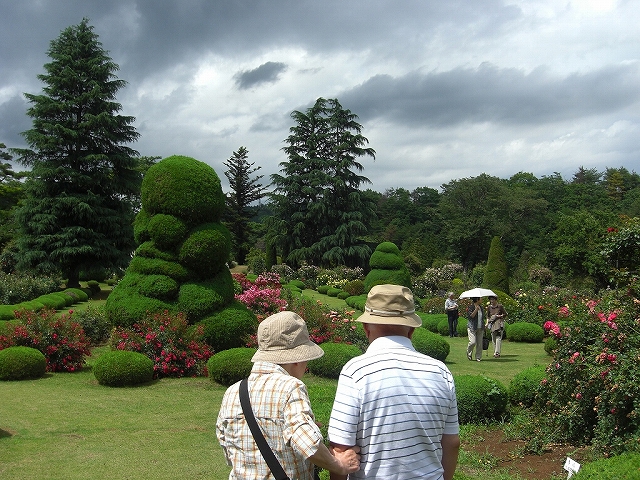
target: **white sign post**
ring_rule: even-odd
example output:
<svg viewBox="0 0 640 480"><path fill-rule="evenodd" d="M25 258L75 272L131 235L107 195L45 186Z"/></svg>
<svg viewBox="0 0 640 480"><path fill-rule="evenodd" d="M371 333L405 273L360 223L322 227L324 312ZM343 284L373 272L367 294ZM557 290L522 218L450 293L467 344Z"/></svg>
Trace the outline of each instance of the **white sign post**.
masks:
<svg viewBox="0 0 640 480"><path fill-rule="evenodd" d="M568 473L567 479L571 478L573 474L578 472L580 468L580 464L568 457L567 458L565 462L564 467L564 469L569 472Z"/></svg>

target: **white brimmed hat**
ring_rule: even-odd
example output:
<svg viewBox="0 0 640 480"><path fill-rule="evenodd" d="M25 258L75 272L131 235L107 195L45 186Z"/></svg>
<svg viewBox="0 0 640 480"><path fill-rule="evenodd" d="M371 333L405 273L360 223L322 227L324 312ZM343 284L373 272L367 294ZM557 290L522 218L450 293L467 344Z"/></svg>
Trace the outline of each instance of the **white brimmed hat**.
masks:
<svg viewBox="0 0 640 480"><path fill-rule="evenodd" d="M263 361L279 364L287 364L308 361L321 357L325 353L319 346L311 341L305 321L296 313L289 311L283 311L268 317L262 321L258 327L257 337L258 341L258 349L252 358L252 362Z"/></svg>
<svg viewBox="0 0 640 480"><path fill-rule="evenodd" d="M379 324L400 325L412 327L420 327L422 324L422 319L415 312L415 307L413 295L410 289L404 286L387 284L374 286L368 294L365 306L365 312L355 320L362 323Z"/></svg>

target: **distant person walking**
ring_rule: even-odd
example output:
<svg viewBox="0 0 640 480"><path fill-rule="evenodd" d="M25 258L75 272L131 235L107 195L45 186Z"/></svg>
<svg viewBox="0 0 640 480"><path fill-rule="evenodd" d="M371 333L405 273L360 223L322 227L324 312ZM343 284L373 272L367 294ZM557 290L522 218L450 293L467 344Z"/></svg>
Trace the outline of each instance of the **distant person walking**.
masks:
<svg viewBox="0 0 640 480"><path fill-rule="evenodd" d="M501 347L504 328L504 320L507 316L507 313L503 305L497 302L497 296L489 296L490 304L487 309L487 321L486 326L490 329L491 333L492 341L494 345L494 358L499 358L501 354Z"/></svg>
<svg viewBox="0 0 640 480"><path fill-rule="evenodd" d="M476 361L480 362L482 357L482 351L484 331L486 315L484 309L481 304L481 297L475 297L471 299L473 303L467 308L467 329L469 342L467 348L467 357L469 361L473 360L473 351L475 347L475 355Z"/></svg>
<svg viewBox="0 0 640 480"><path fill-rule="evenodd" d="M448 318L449 333L449 337L458 337L457 329L458 325L458 320L459 314L458 305L454 297L454 292L449 292L446 300L445 301L445 310L447 314Z"/></svg>

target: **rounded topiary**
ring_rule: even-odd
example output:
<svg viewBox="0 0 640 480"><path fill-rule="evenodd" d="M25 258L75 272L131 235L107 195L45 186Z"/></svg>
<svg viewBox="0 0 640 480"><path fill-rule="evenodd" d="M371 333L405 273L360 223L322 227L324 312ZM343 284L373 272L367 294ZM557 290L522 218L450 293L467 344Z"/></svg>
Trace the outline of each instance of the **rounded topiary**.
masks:
<svg viewBox="0 0 640 480"><path fill-rule="evenodd" d="M578 472L570 477L575 480L630 480L638 478L640 470L640 453L636 452L627 452L622 454L608 458L604 458L591 462L583 464Z"/></svg>
<svg viewBox="0 0 640 480"><path fill-rule="evenodd" d="M78 288L67 288L62 292L70 296L74 299L74 303L77 303L84 302L88 301L89 297L84 291Z"/></svg>
<svg viewBox="0 0 640 480"><path fill-rule="evenodd" d="M509 341L531 343L539 343L543 341L544 337L544 331L542 327L536 324L525 322L516 322L518 323L509 324L507 330Z"/></svg>
<svg viewBox="0 0 640 480"><path fill-rule="evenodd" d="M419 352L441 361L444 361L450 352L450 346L448 342L438 334L433 333L424 328L416 328L411 339L415 349Z"/></svg>
<svg viewBox="0 0 640 480"><path fill-rule="evenodd" d="M317 291L322 294L327 294L327 293L330 288L330 286L326 285L320 285L317 287Z"/></svg>
<svg viewBox="0 0 640 480"><path fill-rule="evenodd" d="M485 421L495 421L500 420L505 413L508 400L508 389L498 381L483 376L473 375L459 375L454 377L458 406L458 417L461 424L479 423Z"/></svg>
<svg viewBox="0 0 640 480"><path fill-rule="evenodd" d="M51 294L47 294L45 295L41 295L35 299L47 307L57 310L64 309L67 305L65 299L59 296Z"/></svg>
<svg viewBox="0 0 640 480"><path fill-rule="evenodd" d="M150 238L162 249L174 249L183 240L187 233L188 229L184 222L178 218L172 215L158 214L149 218L147 226Z"/></svg>
<svg viewBox="0 0 640 480"><path fill-rule="evenodd" d="M233 348L237 348L246 345L246 339L251 335L256 333L258 325L258 321L255 314L242 303L234 300L228 307L203 319L200 323L203 327L203 341L213 348L214 352L219 352Z"/></svg>
<svg viewBox="0 0 640 480"><path fill-rule="evenodd" d="M364 312L367 296L368 295L362 294L364 295L352 296L348 297L345 301L350 307Z"/></svg>
<svg viewBox="0 0 640 480"><path fill-rule="evenodd" d="M118 350L114 350L105 353L96 359L92 369L93 373L99 384L114 387L131 386L149 382L153 379L154 371L154 362L142 353L130 351Z"/></svg>
<svg viewBox="0 0 640 480"><path fill-rule="evenodd" d="M200 226L190 233L182 245L179 252L179 259L180 263L193 271L201 278L205 278L209 276L214 272L218 272L226 263L229 259L231 248L231 234L225 226L219 223L208 223ZM212 256L210 252L217 252Z"/></svg>
<svg viewBox="0 0 640 480"><path fill-rule="evenodd" d="M289 285L290 284L300 289L300 290L304 290L306 287L304 282L300 280L296 279L292 279L294 280L289 281Z"/></svg>
<svg viewBox="0 0 640 480"><path fill-rule="evenodd" d="M405 265L404 260L397 246L391 242L382 242L376 248L371 257L369 262L370 270L364 280L365 291L368 292L373 286L381 284L389 284L402 285L411 288L411 277L409 269Z"/></svg>
<svg viewBox="0 0 640 480"><path fill-rule="evenodd" d="M546 367L539 365L534 365L521 371L514 376L509 385L509 399L512 405L520 405L526 407L531 407L536 399L541 382L546 377Z"/></svg>
<svg viewBox="0 0 640 480"><path fill-rule="evenodd" d="M179 290L179 285L177 281L165 275L148 275L140 278L139 289L140 293L145 296L169 301L176 298Z"/></svg>
<svg viewBox="0 0 640 480"><path fill-rule="evenodd" d="M152 275L156 274L169 276L175 280L180 282L188 280L191 276L188 270L178 262L165 260L160 258L150 258L139 256L134 256L129 265L127 274L129 272L147 275ZM122 282L120 282L116 288L120 286Z"/></svg>
<svg viewBox="0 0 640 480"><path fill-rule="evenodd" d="M357 346L339 343L326 342L319 345L325 353L322 357L311 361L308 364L309 371L315 375L327 378L338 378L343 367L349 360L362 354L362 352Z"/></svg>
<svg viewBox="0 0 640 480"><path fill-rule="evenodd" d="M348 292L344 291L340 291L337 295L337 298L342 300L346 300L350 295Z"/></svg>
<svg viewBox="0 0 640 480"><path fill-rule="evenodd" d="M437 330L440 335L444 336L448 336L449 334L449 328L448 319L442 319L438 322L437 326Z"/></svg>
<svg viewBox="0 0 640 480"><path fill-rule="evenodd" d="M242 347L225 350L215 354L207 361L207 369L210 380L225 386L229 386L249 376L253 364L251 360L257 349Z"/></svg>
<svg viewBox="0 0 640 480"><path fill-rule="evenodd" d="M419 312L416 313L422 318L423 322L422 327L429 331L433 333L438 333L438 325L442 319L442 317L438 315L427 314Z"/></svg>
<svg viewBox="0 0 640 480"><path fill-rule="evenodd" d="M46 369L46 359L43 353L36 349L30 347L20 346L12 346L0 351L0 380L4 381L11 380L35 379L44 376Z"/></svg>
<svg viewBox="0 0 640 480"><path fill-rule="evenodd" d="M149 221L151 216L147 210L141 209L136 216L133 223L134 239L137 244L142 244L151 239L150 234L148 228Z"/></svg>
<svg viewBox="0 0 640 480"><path fill-rule="evenodd" d="M225 206L225 197L222 191L220 180L216 173L211 167L204 163L189 157L176 155L166 158L150 167L143 179L141 190L141 197L144 209L151 215L160 213L174 216L188 223L193 226L213 221L219 221Z"/></svg>
<svg viewBox="0 0 640 480"><path fill-rule="evenodd" d="M14 305L0 305L0 320L11 320L15 318L14 310L15 311L16 310L16 306Z"/></svg>
<svg viewBox="0 0 640 480"><path fill-rule="evenodd" d="M338 288L334 288L332 287L328 289L326 294L331 297L337 297L337 296L342 290Z"/></svg>

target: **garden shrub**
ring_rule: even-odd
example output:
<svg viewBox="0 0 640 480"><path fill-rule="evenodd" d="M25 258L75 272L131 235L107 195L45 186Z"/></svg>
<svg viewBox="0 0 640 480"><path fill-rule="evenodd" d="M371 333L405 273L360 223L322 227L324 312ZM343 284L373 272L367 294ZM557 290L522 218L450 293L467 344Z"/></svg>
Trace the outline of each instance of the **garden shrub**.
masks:
<svg viewBox="0 0 640 480"><path fill-rule="evenodd" d="M437 333L443 336L448 336L449 334L449 328L448 319L443 319L438 322L437 327Z"/></svg>
<svg viewBox="0 0 640 480"><path fill-rule="evenodd" d="M186 282L181 285L176 303L176 307L178 311L185 313L190 323L194 323L199 319L205 317L206 315L220 310L233 301L234 297L233 281L228 270L219 274L217 278L214 278L208 281L194 282Z"/></svg>
<svg viewBox="0 0 640 480"><path fill-rule="evenodd" d="M296 286L291 284L286 284L281 287L284 289L286 289L297 294L301 294L302 292L302 290Z"/></svg>
<svg viewBox="0 0 640 480"><path fill-rule="evenodd" d="M445 312L444 306L445 299L438 297L432 297L422 301L421 304L421 311L431 314L444 314Z"/></svg>
<svg viewBox="0 0 640 480"><path fill-rule="evenodd" d="M51 276L37 276L26 274L13 273L9 274L0 271L0 304L7 305L13 305L28 301L43 295L53 292L58 291L61 281L59 278Z"/></svg>
<svg viewBox="0 0 640 480"><path fill-rule="evenodd" d="M263 320L267 316L285 309L287 302L281 296L290 291L282 289L279 279L279 275L272 273L264 273L256 277L253 281L249 283L249 288L245 290L240 294L235 294L235 299L240 301L244 304L257 315L259 320Z"/></svg>
<svg viewBox="0 0 640 480"><path fill-rule="evenodd" d="M305 283L303 281L295 279L288 281L289 284L294 286L301 290L303 290L307 287L305 287Z"/></svg>
<svg viewBox="0 0 640 480"><path fill-rule="evenodd" d="M635 480L639 478L640 474L640 453L636 452L626 452L616 456L605 458L583 464L578 472L571 477L574 480Z"/></svg>
<svg viewBox="0 0 640 480"><path fill-rule="evenodd" d="M139 292L144 296L166 301L170 301L175 298L179 290L179 285L177 281L166 275L147 275L143 277L140 277L140 281L138 285Z"/></svg>
<svg viewBox="0 0 640 480"><path fill-rule="evenodd" d="M150 382L154 376L154 362L144 354L132 351L118 350L114 350L102 354L96 360L92 369L95 377L100 385L115 387L133 386Z"/></svg>
<svg viewBox="0 0 640 480"><path fill-rule="evenodd" d="M458 335L463 337L468 335L467 325L467 321L466 317L459 317L458 320L457 331ZM506 323L505 326L506 328Z"/></svg>
<svg viewBox="0 0 640 480"><path fill-rule="evenodd" d="M446 340L439 335L429 331L424 328L415 328L411 341L417 351L424 354L441 361L444 361L450 352L450 345Z"/></svg>
<svg viewBox="0 0 640 480"><path fill-rule="evenodd" d="M280 277L280 281L284 284L288 283L292 283L299 287L301 290L306 288L305 283L302 279L296 278L296 272L289 266L285 264L275 264L270 267L269 272L277 273Z"/></svg>
<svg viewBox="0 0 640 480"><path fill-rule="evenodd" d="M309 371L315 375L327 378L338 378L343 367L349 360L362 354L362 351L357 346L340 343L326 342L319 345L321 349L325 352L323 356L308 363Z"/></svg>
<svg viewBox="0 0 640 480"><path fill-rule="evenodd" d="M256 333L258 325L258 321L255 314L242 303L238 301L234 301L228 307L205 318L200 323L203 328L203 340L216 352L239 347L246 345L248 337Z"/></svg>
<svg viewBox="0 0 640 480"><path fill-rule="evenodd" d="M554 351L557 349L558 345L556 338L552 336L548 336L544 343L544 349L547 354L551 356L555 355L554 354Z"/></svg>
<svg viewBox="0 0 640 480"><path fill-rule="evenodd" d="M222 223L207 223L200 226L193 230L184 241L179 252L179 258L180 264L185 266L197 275L198 278L205 278L210 277L212 272L219 272L226 264L229 259L231 248L231 235L228 229Z"/></svg>
<svg viewBox="0 0 640 480"><path fill-rule="evenodd" d="M65 308L66 306L66 300L56 295L50 294L46 294L48 295L43 295L39 296L36 300L41 303L46 307L51 309L58 310Z"/></svg>
<svg viewBox="0 0 640 480"><path fill-rule="evenodd" d="M347 292L351 296L356 296L361 295L365 292L364 282L359 279L349 281L343 286L343 290Z"/></svg>
<svg viewBox="0 0 640 480"><path fill-rule="evenodd" d="M93 295L95 295L101 291L101 288L99 282L95 280L91 280L87 281L87 288L89 288Z"/></svg>
<svg viewBox="0 0 640 480"><path fill-rule="evenodd" d="M364 293L363 295L347 297L345 300L346 304L352 308L359 310L363 312L364 311L367 297Z"/></svg>
<svg viewBox="0 0 640 480"><path fill-rule="evenodd" d="M0 350L0 380L4 381L11 380L17 380L34 379L42 377L45 373L47 364L46 359L42 352L34 348L23 346L13 346Z"/></svg>
<svg viewBox="0 0 640 480"><path fill-rule="evenodd" d="M318 285L317 287L317 291L322 294L327 294L327 293L330 288L328 285Z"/></svg>
<svg viewBox="0 0 640 480"><path fill-rule="evenodd" d="M416 312L421 318L423 322L422 327L433 333L438 333L438 323L442 320L442 316L439 315L427 314L420 312Z"/></svg>
<svg viewBox="0 0 640 480"><path fill-rule="evenodd" d="M534 365L521 371L514 376L509 385L509 399L512 405L520 405L529 408L534 404L541 384L546 375L546 366L538 365Z"/></svg>
<svg viewBox="0 0 640 480"><path fill-rule="evenodd" d="M337 299L338 298L342 300L346 300L350 295L348 292L344 291L340 291L337 295Z"/></svg>
<svg viewBox="0 0 640 480"><path fill-rule="evenodd" d="M0 320L11 320L15 318L14 311L17 309L15 305L0 305Z"/></svg>
<svg viewBox="0 0 640 480"><path fill-rule="evenodd" d="M0 336L0 349L12 346L23 346L35 348L43 353L46 359L47 371L58 372L73 372L81 369L84 363L84 358L91 354L89 348L90 343L80 325L72 319L68 312L57 316L55 310L49 309L43 309L38 312L27 310L19 310L15 312L16 317L20 322L8 327L6 334Z"/></svg>
<svg viewBox="0 0 640 480"><path fill-rule="evenodd" d="M337 297L337 296L342 290L338 288L329 288L326 294L330 297Z"/></svg>
<svg viewBox="0 0 640 480"><path fill-rule="evenodd" d="M637 448L637 440L640 429L640 383L638 375L638 359L640 355L640 338L637 320L640 315L640 306L633 297L622 295L608 300L591 300L584 302L588 312L576 318L573 323L556 334L557 348L543 384L541 402L536 402L535 407L546 424L544 431L553 433L552 440L570 442L575 445L591 444L605 454L613 455Z"/></svg>
<svg viewBox="0 0 640 480"><path fill-rule="evenodd" d="M508 339L515 342L536 343L542 342L544 338L544 331L542 327L538 325L525 322L517 322L519 323L509 324L507 328Z"/></svg>
<svg viewBox="0 0 640 480"><path fill-rule="evenodd" d="M99 345L104 343L108 340L113 327L108 319L104 310L104 306L89 305L84 311L72 311L72 319L80 324L86 336L90 341L91 345Z"/></svg>
<svg viewBox="0 0 640 480"><path fill-rule="evenodd" d="M244 347L238 347L218 352L209 359L207 363L207 369L210 380L225 386L229 386L249 376L253 364L250 360L256 352L256 349Z"/></svg>
<svg viewBox="0 0 640 480"><path fill-rule="evenodd" d="M154 378L171 377L197 376L203 374L206 362L213 353L208 345L202 340L203 330L202 326L190 327L183 313L173 314L166 311L147 316L143 321L136 323L129 328L119 327L114 330L109 341L111 348L115 350L124 350L142 353L153 361Z"/></svg>
<svg viewBox="0 0 640 480"><path fill-rule="evenodd" d="M411 288L411 278L410 273L397 246L391 242L382 242L377 246L370 259L369 264L370 270L364 280L365 291L368 292L373 286L381 284L389 284L402 285Z"/></svg>
<svg viewBox="0 0 640 480"><path fill-rule="evenodd" d="M459 422L462 424L467 424L498 421L505 415L508 399L508 391L506 387L498 381L479 375L455 375L454 379L458 404L458 410Z"/></svg>
<svg viewBox="0 0 640 480"><path fill-rule="evenodd" d="M149 217L146 226L150 237L159 248L163 250L174 250L185 237L187 233L188 229L187 225L180 219L172 215L163 214L159 213Z"/></svg>

